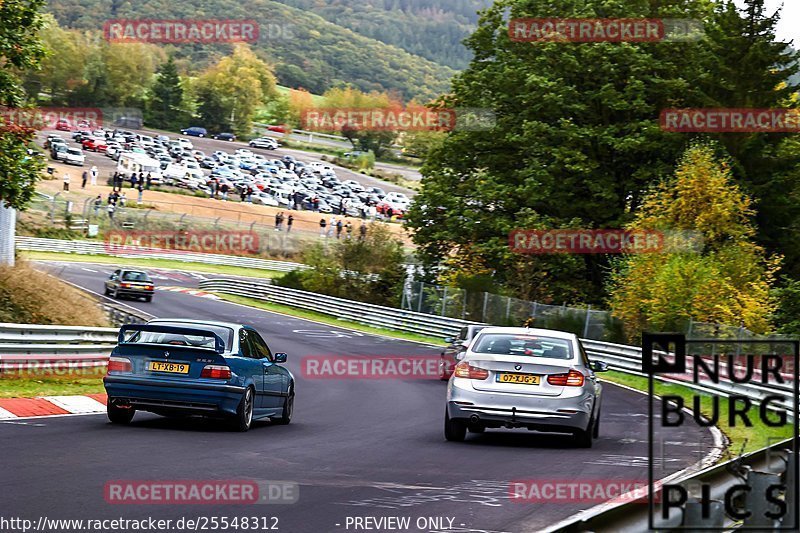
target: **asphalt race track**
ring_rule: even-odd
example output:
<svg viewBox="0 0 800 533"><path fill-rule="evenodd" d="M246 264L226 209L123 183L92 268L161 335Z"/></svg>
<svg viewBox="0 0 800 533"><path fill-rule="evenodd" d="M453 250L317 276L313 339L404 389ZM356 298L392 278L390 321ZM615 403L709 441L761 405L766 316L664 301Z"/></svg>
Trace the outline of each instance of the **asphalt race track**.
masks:
<svg viewBox="0 0 800 533"><path fill-rule="evenodd" d="M388 516L411 517L412 532L418 517L452 517L452 529L425 527L423 531L486 532L534 532L595 504L578 502L517 503L509 501L510 480L647 480L647 399L638 393L606 385L600 438L592 449L574 448L569 437L521 431L496 430L468 437L465 443L447 443L443 436L445 383L435 380L313 380L300 377L300 361L306 355L436 355L436 348L359 333L178 292L158 291L152 303L124 301L159 317L192 317L251 323L261 332L273 350L289 353L288 367L298 380L294 419L288 427L256 422L248 433L229 432L223 425L198 419L171 420L139 412L130 427L112 426L103 414L0 422L2 514L35 520L40 517L69 519L140 518L172 519L220 516L276 516L279 532L347 532L347 517ZM104 500L104 484L120 480L201 480L238 479L293 481L300 484L299 502L285 505L111 505ZM668 447L660 478L693 464L712 448L712 438L708 430L687 424L680 445ZM49 264L40 266L69 281L99 293L112 265ZM196 286L196 275L158 271L157 285Z"/></svg>

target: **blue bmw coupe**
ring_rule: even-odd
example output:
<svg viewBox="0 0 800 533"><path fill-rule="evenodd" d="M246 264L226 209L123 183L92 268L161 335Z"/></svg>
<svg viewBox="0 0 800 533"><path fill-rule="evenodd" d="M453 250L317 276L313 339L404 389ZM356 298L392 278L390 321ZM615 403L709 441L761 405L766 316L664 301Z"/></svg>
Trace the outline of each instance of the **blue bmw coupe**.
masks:
<svg viewBox="0 0 800 533"><path fill-rule="evenodd" d="M248 431L254 419L269 419L278 424L287 424L291 421L295 391L295 377L282 365L288 356L284 353L273 353L258 332L250 326L221 322L179 319L156 319L145 324L125 325L120 329L118 343L111 353L104 382L108 397L107 410L110 421L117 424L129 424L137 410L168 416L187 414L229 419L237 431Z"/></svg>

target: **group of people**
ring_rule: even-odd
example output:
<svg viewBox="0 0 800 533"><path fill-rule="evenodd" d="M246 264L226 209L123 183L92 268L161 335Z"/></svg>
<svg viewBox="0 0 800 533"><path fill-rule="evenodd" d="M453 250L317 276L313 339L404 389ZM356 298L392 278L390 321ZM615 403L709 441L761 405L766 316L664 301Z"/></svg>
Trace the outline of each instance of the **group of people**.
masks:
<svg viewBox="0 0 800 533"><path fill-rule="evenodd" d="M113 189L111 193L108 195L106 211L109 218L113 221L114 214L116 211L117 207L124 207L127 200L126 195L124 191L118 192L117 189ZM99 193L94 200L93 204L95 216L98 216L103 203L102 197Z"/></svg>
<svg viewBox="0 0 800 533"><path fill-rule="evenodd" d="M82 177L81 188L85 189L88 181L93 186L97 185L97 181L98 171L96 166L92 166L89 171L84 170ZM63 182L63 192L69 192L69 189L71 180L71 176L69 173L65 173L62 178Z"/></svg>
<svg viewBox="0 0 800 533"><path fill-rule="evenodd" d="M282 231L283 224L285 217L283 211L279 211L275 216L275 231ZM291 232L294 220L294 216L290 213L286 219L287 225L287 233Z"/></svg>
<svg viewBox="0 0 800 533"><path fill-rule="evenodd" d="M132 189L136 189L138 192L137 204L141 204L143 201L143 193L145 189L150 189L152 182L152 178L150 172L145 176L143 172L139 172L138 176L135 172L128 177L128 181ZM122 193L123 198L125 193L122 191L125 180L125 176L116 171L112 177L112 194L117 194L117 198L120 198L118 191ZM123 203L120 207L124 207Z"/></svg>
<svg viewBox="0 0 800 533"><path fill-rule="evenodd" d="M344 232L347 240L352 238L353 225L349 219L345 223L341 218L337 219L336 217L332 216L328 222L324 217L320 219L319 225L320 229L320 237L330 238L335 233L336 238L340 239L343 232ZM367 225L362 221L359 231L359 240L361 241L365 240L367 232Z"/></svg>
<svg viewBox="0 0 800 533"><path fill-rule="evenodd" d="M230 186L224 182L220 184L218 178L212 178L209 185L211 192L212 198L219 199L223 201L227 201L230 190ZM250 189L249 194L252 195L252 189ZM244 198L242 194L242 201L244 201Z"/></svg>

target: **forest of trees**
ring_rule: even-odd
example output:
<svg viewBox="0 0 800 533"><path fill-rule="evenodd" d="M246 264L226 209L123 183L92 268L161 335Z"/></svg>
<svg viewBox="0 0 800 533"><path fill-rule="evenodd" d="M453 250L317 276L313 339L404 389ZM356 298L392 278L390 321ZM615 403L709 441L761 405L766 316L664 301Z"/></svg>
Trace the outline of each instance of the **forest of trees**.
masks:
<svg viewBox="0 0 800 533"><path fill-rule="evenodd" d="M453 80L454 92L444 99L450 106L492 108L498 124L491 132L453 132L425 161L423 187L408 216L420 257L434 275L452 265L466 272L484 272L482 289L545 302L610 306L637 326L676 324L678 311L695 320L720 321L764 331L773 310L763 288L777 287L786 304L799 296L793 280L800 279L800 142L793 133L670 133L659 128L658 115L663 108L798 108L798 87L789 81L798 71L798 54L775 38L776 17L765 10L763 0L746 0L746 9L740 11L732 1L687 0L662 3L628 0L610 4L601 0L555 3L548 0L497 0L468 41L476 60ZM635 223L661 182L669 190L680 184L680 176L699 171L718 177L719 189L745 207L729 207L747 219L719 232L731 242L711 239L698 258L636 265L605 255L520 255L509 250L508 235L515 228L623 228ZM508 11L511 17L676 17L703 21L706 37L695 41L678 43L516 43L508 38ZM717 213L712 196L693 182L680 200L700 212ZM640 283L660 283L654 290L667 297L660 308L647 307L657 300L628 280L631 275ZM701 231L702 218L677 216L653 223L691 225L676 228ZM723 277L728 286L715 291L701 290L700 265L706 281ZM688 151L695 141L710 143L700 159ZM714 296L715 310L699 304L704 296ZM752 252L736 258L735 245Z"/></svg>
<svg viewBox="0 0 800 533"><path fill-rule="evenodd" d="M261 27L260 41L252 46L258 56L273 67L278 82L289 87L304 88L319 94L332 87L348 84L364 91L390 91L404 99L433 98L448 90L450 77L456 72L452 68L366 36L326 20L315 13L273 0L208 0L201 9L192 0L154 1L143 2L92 0L50 0L48 9L63 27L83 30L94 36L101 36L104 23L110 19L254 19ZM207 67L216 56L229 55L231 45L212 45L161 46L167 54L175 56L178 63L184 60L195 68ZM432 32L431 41L439 39Z"/></svg>

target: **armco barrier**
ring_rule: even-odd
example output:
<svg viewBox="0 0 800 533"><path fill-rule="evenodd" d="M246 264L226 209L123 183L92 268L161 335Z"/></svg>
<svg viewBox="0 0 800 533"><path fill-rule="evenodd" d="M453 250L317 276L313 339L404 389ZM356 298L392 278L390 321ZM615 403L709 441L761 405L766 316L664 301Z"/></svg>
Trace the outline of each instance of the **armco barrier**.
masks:
<svg viewBox="0 0 800 533"><path fill-rule="evenodd" d="M256 282L235 281L218 279L200 281L200 289L248 297L322 313L362 324L437 337L442 337L454 334L465 325L478 323L370 304L294 289L269 284L268 280ZM793 389L791 383L777 384L762 384L752 383L738 384L721 380L717 383L707 379L696 384L687 376L672 378L657 377L660 381L673 382L707 393L727 395L733 393L745 395L758 402L770 394L783 394L789 402ZM581 339L585 349L592 358L609 364L613 369L630 374L647 377L641 370L642 352L641 348L586 339ZM790 403L783 403L784 407L791 408Z"/></svg>
<svg viewBox="0 0 800 533"><path fill-rule="evenodd" d="M65 240L16 236L16 249L20 250L113 256L117 257L134 258L164 259L177 261L241 267L287 272L292 270L309 268L299 263L229 255L202 253L187 253L157 248L137 247L135 253L127 254L110 253L105 244L99 241Z"/></svg>
<svg viewBox="0 0 800 533"><path fill-rule="evenodd" d="M56 368L83 368L104 366L112 349L116 343L118 330L113 328L0 323L0 374L4 372Z"/></svg>
<svg viewBox="0 0 800 533"><path fill-rule="evenodd" d="M372 326L438 337L443 337L454 334L464 325L476 323L365 303L299 290L271 285L267 282L254 282L214 279L201 281L199 285L201 289L248 297L332 315L338 318Z"/></svg>

